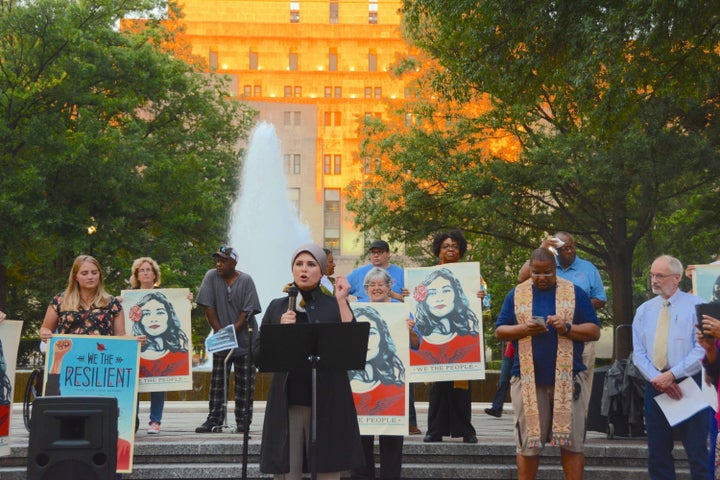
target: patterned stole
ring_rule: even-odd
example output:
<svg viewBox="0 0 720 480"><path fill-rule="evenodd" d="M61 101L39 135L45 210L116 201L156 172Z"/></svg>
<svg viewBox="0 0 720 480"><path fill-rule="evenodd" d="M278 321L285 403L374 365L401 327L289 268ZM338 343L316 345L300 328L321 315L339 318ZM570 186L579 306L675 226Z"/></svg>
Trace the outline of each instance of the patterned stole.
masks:
<svg viewBox="0 0 720 480"><path fill-rule="evenodd" d="M573 380L573 341L566 337L558 334L558 347L556 357L552 432L551 444L555 446L568 446L569 442L572 416ZM519 339L519 353L522 397L528 436L528 448L539 448L541 444L541 435L535 379L532 345L532 337L528 336ZM556 293L556 312L565 322L572 323L575 309L575 293L573 283L558 277ZM516 287L514 295L515 314L519 325L532 322L532 280L529 279Z"/></svg>

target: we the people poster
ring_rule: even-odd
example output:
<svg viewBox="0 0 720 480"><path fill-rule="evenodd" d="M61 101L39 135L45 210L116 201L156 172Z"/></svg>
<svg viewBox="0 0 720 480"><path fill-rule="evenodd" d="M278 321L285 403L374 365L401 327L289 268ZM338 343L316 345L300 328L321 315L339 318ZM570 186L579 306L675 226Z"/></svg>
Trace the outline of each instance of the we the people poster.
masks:
<svg viewBox="0 0 720 480"><path fill-rule="evenodd" d="M141 349L140 360L140 373L139 392L188 390L192 389L191 303L188 298L189 290L185 288L172 289L125 290L121 292L123 299L123 310L125 311L126 331L129 335L145 335L147 339Z"/></svg>
<svg viewBox="0 0 720 480"><path fill-rule="evenodd" d="M0 456L5 456L10 455L11 451L10 444L10 425L15 382L16 363L21 332L22 325L21 321L6 320L0 323Z"/></svg>
<svg viewBox="0 0 720 480"><path fill-rule="evenodd" d="M480 286L480 270L478 262L460 262L429 267L411 268L405 269L405 285L410 294L405 301L423 339L420 350L410 352L410 360L409 377L411 382L420 382L481 379L485 379L485 363L483 349L482 300L476 297Z"/></svg>
<svg viewBox="0 0 720 480"><path fill-rule="evenodd" d="M401 303L352 303L351 307L358 322L370 322L366 369L348 372L350 378L361 435L405 435L408 430L408 389L406 372L409 360L409 332L406 321L408 316L407 307Z"/></svg>
<svg viewBox="0 0 720 480"><path fill-rule="evenodd" d="M136 394L138 383L138 370L140 345L137 339L132 337L93 336L87 335L54 335L49 341L45 367L44 395L117 397L119 411L118 428L117 473L128 473L132 471L136 412Z"/></svg>

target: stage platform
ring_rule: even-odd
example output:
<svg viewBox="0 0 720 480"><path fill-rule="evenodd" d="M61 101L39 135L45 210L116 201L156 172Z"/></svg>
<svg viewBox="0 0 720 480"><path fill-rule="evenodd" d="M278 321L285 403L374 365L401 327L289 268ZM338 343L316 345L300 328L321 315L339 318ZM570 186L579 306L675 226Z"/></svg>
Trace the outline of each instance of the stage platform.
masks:
<svg viewBox="0 0 720 480"><path fill-rule="evenodd" d="M141 426L136 437L136 442L133 473L123 475L123 479L241 479L243 443L243 434L230 432L203 434L196 434L194 429L206 419L208 402L166 402L161 433L157 435L148 435L147 430L149 402L141 402L140 411ZM444 438L442 443L423 443L423 435L405 436L402 479L484 479L493 480L517 478L514 449L512 412L507 409L501 419L484 414L487 403L473 403L473 421L479 442L475 444L464 444L461 439ZM587 435L585 480L639 480L648 478L646 467L647 450L645 438L619 439L608 440L605 433L589 431ZM12 455L0 458L0 479L5 480L26 480L27 451L29 435L23 425L20 405L14 405L11 429ZM272 478L259 472L258 464L265 402L255 402L253 420L250 431L247 479ZM538 479L563 479L558 448L547 447L542 455ZM690 479L681 445L676 444L678 480ZM417 402L419 428L425 433L427 420L427 402Z"/></svg>

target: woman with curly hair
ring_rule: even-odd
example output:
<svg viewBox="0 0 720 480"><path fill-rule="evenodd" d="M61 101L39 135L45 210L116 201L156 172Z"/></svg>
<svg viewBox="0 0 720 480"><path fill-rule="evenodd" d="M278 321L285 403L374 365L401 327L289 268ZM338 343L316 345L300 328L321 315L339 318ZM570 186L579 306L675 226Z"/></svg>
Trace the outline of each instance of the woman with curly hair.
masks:
<svg viewBox="0 0 720 480"><path fill-rule="evenodd" d="M479 320L469 306L469 302L458 281L448 269L442 268L429 275L415 290L413 294L418 305L416 320L424 341L422 350L411 354L413 365L429 363L480 362L479 338ZM429 390L428 429L423 442L441 442L443 436L462 437L464 443L477 443L476 432L471 422L471 394L469 380L433 382ZM467 250L467 242L459 230L436 234L433 241L433 251L440 265L459 262Z"/></svg>

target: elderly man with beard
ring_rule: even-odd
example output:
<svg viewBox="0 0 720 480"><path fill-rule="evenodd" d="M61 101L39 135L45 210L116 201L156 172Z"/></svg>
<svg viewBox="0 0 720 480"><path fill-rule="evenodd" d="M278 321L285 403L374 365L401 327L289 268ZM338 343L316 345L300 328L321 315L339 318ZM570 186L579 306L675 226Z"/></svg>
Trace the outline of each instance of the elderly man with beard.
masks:
<svg viewBox="0 0 720 480"><path fill-rule="evenodd" d="M592 303L583 289L569 281L557 278L555 258L549 250L541 247L532 252L530 259L531 278L516 286L506 297L496 324L496 336L499 340L512 341L516 351L511 372L511 397L514 411L516 452L519 480L535 479L539 465L539 454L546 442L560 447L563 471L567 480L578 480L583 478L586 407L585 396L590 393L578 386L585 380L586 370L582 357L584 342L598 339L600 334L599 324Z"/></svg>
<svg viewBox="0 0 720 480"><path fill-rule="evenodd" d="M697 341L695 333L696 327L696 314L695 305L704 302L701 298L679 290L679 284L683 271L683 266L679 260L668 255L662 255L653 262L649 273L652 291L656 296L638 307L633 322L633 361L647 381L645 396L645 414L648 448L648 471L651 479L676 479L672 453L674 432L682 441L688 458L692 479L709 479L707 441L708 428L707 411L702 410L674 427L670 426L654 397L663 393L679 403L683 397L678 383L690 376L700 385L701 360L704 356L704 349Z"/></svg>

